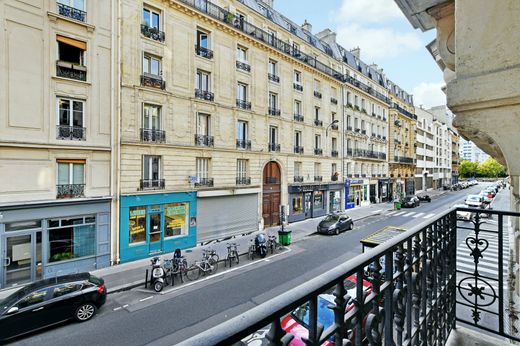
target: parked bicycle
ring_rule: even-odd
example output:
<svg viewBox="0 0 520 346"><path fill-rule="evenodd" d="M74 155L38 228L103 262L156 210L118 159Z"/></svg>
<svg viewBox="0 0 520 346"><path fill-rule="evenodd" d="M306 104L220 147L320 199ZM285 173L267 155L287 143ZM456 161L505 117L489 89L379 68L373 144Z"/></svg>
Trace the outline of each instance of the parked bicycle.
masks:
<svg viewBox="0 0 520 346"><path fill-rule="evenodd" d="M277 237L274 235L269 235L268 238L267 242L267 246L271 253L272 254L273 254L277 251L276 250L281 248L282 246L279 242L278 244Z"/></svg>
<svg viewBox="0 0 520 346"><path fill-rule="evenodd" d="M227 250L228 252L225 263L225 267L229 262L229 267L231 268L233 262L235 262L238 266L239 262L239 258L238 247L236 243L228 243L227 246Z"/></svg>
<svg viewBox="0 0 520 346"><path fill-rule="evenodd" d="M204 249L203 252L203 256L202 261L198 261L188 269L188 271L186 274L188 279L192 281L196 280L202 275L211 274L216 273L218 269L218 265L219 257L216 253L216 251L211 249Z"/></svg>
<svg viewBox="0 0 520 346"><path fill-rule="evenodd" d="M184 277L186 277L189 269L187 261L185 257L180 255L180 251L177 255L177 252L172 259L168 259L164 260L164 265L166 272L166 276L167 284L173 284L174 277L178 274L182 283L184 282Z"/></svg>

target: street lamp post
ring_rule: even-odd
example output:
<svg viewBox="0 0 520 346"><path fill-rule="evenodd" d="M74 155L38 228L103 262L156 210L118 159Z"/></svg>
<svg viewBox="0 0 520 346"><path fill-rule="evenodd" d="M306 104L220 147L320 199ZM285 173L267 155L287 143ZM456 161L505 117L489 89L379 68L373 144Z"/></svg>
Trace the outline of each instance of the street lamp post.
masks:
<svg viewBox="0 0 520 346"><path fill-rule="evenodd" d="M328 125L326 129L326 137L328 137L328 129L333 125L339 123L339 120L337 119L335 120Z"/></svg>

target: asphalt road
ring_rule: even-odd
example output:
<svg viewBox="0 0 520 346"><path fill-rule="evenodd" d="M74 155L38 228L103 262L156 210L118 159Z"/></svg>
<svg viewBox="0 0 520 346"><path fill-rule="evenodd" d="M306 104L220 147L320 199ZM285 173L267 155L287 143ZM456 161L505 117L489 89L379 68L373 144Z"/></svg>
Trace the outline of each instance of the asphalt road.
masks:
<svg viewBox="0 0 520 346"><path fill-rule="evenodd" d="M482 184L466 190L448 193L430 203L422 203L420 207L407 210L403 214L384 212L380 215L370 217L357 222L353 231L343 233L338 236L311 235L291 246L291 251L270 257L263 261L257 261L246 267L236 267L233 271L177 289L162 295L155 295L150 292L139 289L109 295L107 303L93 320L82 324L69 322L14 341L20 345L93 345L142 345L151 343L157 345L172 345L237 315L263 302L316 276L340 263L348 260L361 253L360 239L385 226L389 225L407 228L426 220L428 216L432 221L435 215L458 203L462 203L468 193L478 193L482 188Z"/></svg>

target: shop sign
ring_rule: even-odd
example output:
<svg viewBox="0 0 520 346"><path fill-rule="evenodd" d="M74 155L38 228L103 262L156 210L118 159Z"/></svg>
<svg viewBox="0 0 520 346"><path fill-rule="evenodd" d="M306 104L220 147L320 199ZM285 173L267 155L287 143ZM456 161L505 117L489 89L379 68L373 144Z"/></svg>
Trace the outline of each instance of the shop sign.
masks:
<svg viewBox="0 0 520 346"><path fill-rule="evenodd" d="M146 210L144 209L137 209L135 210L131 210L130 212L130 216L133 217L144 216L146 214Z"/></svg>
<svg viewBox="0 0 520 346"><path fill-rule="evenodd" d="M181 206L168 207L166 210L167 215L184 215L185 213L185 206L183 205L179 205Z"/></svg>
<svg viewBox="0 0 520 346"><path fill-rule="evenodd" d="M351 180L350 185L362 185L364 184L364 180Z"/></svg>
<svg viewBox="0 0 520 346"><path fill-rule="evenodd" d="M299 186L290 186L289 188L289 192L293 193L304 192L309 192L323 190L328 190L328 186L326 185L301 185Z"/></svg>

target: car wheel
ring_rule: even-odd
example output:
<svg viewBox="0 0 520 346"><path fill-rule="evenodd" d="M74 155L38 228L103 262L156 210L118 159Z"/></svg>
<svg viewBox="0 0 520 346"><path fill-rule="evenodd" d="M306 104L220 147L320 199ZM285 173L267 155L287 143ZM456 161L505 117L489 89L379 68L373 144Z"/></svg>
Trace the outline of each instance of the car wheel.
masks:
<svg viewBox="0 0 520 346"><path fill-rule="evenodd" d="M74 315L75 320L79 322L84 322L89 320L96 314L97 308L94 304L90 303L84 303L77 308Z"/></svg>
<svg viewBox="0 0 520 346"><path fill-rule="evenodd" d="M339 235L340 232L338 227L337 229L336 227L335 231L335 235Z"/></svg>
<svg viewBox="0 0 520 346"><path fill-rule="evenodd" d="M352 230L353 228L353 222L351 222L349 228L349 230Z"/></svg>

